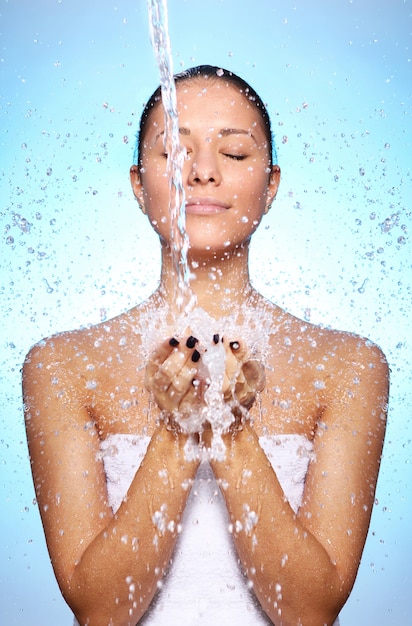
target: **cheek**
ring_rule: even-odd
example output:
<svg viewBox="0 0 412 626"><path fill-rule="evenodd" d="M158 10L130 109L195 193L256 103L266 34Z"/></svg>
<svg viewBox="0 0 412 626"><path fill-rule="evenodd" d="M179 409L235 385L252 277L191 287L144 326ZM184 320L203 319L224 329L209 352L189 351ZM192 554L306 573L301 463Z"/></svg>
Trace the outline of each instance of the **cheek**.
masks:
<svg viewBox="0 0 412 626"><path fill-rule="evenodd" d="M162 202L169 194L169 188L167 176L160 166L151 164L147 174L143 178L143 191L146 202L150 203L157 202L155 203Z"/></svg>
<svg viewBox="0 0 412 626"><path fill-rule="evenodd" d="M249 209L251 211L259 210L262 205L265 205L266 201L268 186L268 182L266 174L257 175L256 172L251 171L248 176L245 176L239 185L240 193L244 196L245 200L248 199Z"/></svg>

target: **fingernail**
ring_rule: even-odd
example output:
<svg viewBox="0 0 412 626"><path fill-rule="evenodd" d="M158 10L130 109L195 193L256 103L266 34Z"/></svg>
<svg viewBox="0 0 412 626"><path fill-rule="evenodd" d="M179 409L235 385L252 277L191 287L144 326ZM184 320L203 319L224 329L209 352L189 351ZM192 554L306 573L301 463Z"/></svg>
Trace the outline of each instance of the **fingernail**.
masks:
<svg viewBox="0 0 412 626"><path fill-rule="evenodd" d="M194 363L198 362L200 358L201 357L200 352L195 349L192 354L191 359Z"/></svg>
<svg viewBox="0 0 412 626"><path fill-rule="evenodd" d="M236 351L239 350L240 346L239 342L237 341L232 341L234 342L230 342L230 346L232 350Z"/></svg>
<svg viewBox="0 0 412 626"><path fill-rule="evenodd" d="M197 342L198 344L198 339L193 336L191 336L187 339L186 344L186 346L191 349L192 347L193 349Z"/></svg>
<svg viewBox="0 0 412 626"><path fill-rule="evenodd" d="M218 344L219 342L219 334L214 334L213 336L213 340L214 344Z"/></svg>
<svg viewBox="0 0 412 626"><path fill-rule="evenodd" d="M176 338L172 337L169 341L169 345L172 347L177 347L175 346L179 345L179 341Z"/></svg>

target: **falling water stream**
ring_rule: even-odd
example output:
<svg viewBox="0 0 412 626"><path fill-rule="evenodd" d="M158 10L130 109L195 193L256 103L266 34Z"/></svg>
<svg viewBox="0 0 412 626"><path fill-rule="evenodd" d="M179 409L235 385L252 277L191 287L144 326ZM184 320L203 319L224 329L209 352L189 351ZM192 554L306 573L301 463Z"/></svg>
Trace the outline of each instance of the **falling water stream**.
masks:
<svg viewBox="0 0 412 626"><path fill-rule="evenodd" d="M172 261L176 280L175 284L176 296L182 327L190 327L196 336L203 339L203 345L212 347L210 340L214 333L213 320L203 311L195 307L196 299L190 287L191 274L188 265L187 256L189 242L185 227L185 196L182 171L186 151L180 146L176 93L170 40L168 32L167 0L148 0L149 24L151 41L159 71L162 99L165 117L165 148L168 155L167 172L169 183L169 209L171 220ZM187 432L194 433L200 431L205 420L209 421L213 429L212 454L220 457L225 454L221 434L234 419L225 404L221 390L225 364L224 348L221 344L208 352L208 358L204 359L203 368L205 377L209 379L210 384L205 396L206 406L201 410L184 417L177 415L176 419ZM188 459L199 452L197 447L190 438L186 450Z"/></svg>
<svg viewBox="0 0 412 626"><path fill-rule="evenodd" d="M156 61L159 69L162 98L165 116L165 147L168 155L167 166L167 173L170 187L169 202L169 209L171 217L172 254L173 267L176 278L176 301L180 312L188 312L193 308L195 299L190 287L190 273L187 260L187 255L189 244L188 238L185 228L185 195L182 177L182 170L185 157L185 151L180 144L175 82L173 76L173 65L170 40L168 32L168 17L166 0L148 0L149 26L151 41Z"/></svg>

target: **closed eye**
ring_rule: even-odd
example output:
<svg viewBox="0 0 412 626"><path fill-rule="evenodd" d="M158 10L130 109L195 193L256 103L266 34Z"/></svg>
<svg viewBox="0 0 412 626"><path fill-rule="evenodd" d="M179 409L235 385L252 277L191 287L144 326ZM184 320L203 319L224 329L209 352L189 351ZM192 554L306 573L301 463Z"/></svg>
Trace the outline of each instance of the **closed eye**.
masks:
<svg viewBox="0 0 412 626"><path fill-rule="evenodd" d="M187 161L189 159L191 154L191 150L184 149L185 153L184 157ZM167 159L169 158L169 154L167 152L163 152L162 155L163 157Z"/></svg>
<svg viewBox="0 0 412 626"><path fill-rule="evenodd" d="M231 159L238 161L241 161L245 159L246 157L246 155L239 155L224 153L224 156Z"/></svg>

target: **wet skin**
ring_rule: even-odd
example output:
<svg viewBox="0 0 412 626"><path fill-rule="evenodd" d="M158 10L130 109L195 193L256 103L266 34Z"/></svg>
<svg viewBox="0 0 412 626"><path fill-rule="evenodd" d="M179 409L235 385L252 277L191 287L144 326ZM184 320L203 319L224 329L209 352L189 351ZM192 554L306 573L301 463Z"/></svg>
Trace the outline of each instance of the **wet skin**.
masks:
<svg viewBox="0 0 412 626"><path fill-rule="evenodd" d="M196 263L196 279L192 285L199 305L216 319L246 306L263 310L271 329L265 361L265 385L250 408L250 420L226 438L228 452L225 462L211 462L216 478L229 484L224 494L231 520L240 519L245 501L259 514L256 546L244 532L234 533L236 548L264 610L277 626L302 622L306 626L332 624L352 587L368 529L383 442L388 386L388 367L380 350L365 339L346 333L319 328L293 317L255 292L248 281L248 241L275 196L279 182L279 168L268 169L268 152L259 112L243 95L224 83L196 80L178 88L182 142L188 153L183 175L188 201L187 228L190 240L189 262ZM177 534L165 533L154 546L152 513L166 503L171 519L180 520L188 496L181 484L195 477L199 461L186 461L184 454L185 434L169 431L159 412L175 409L176 396L166 392L178 390L189 404L202 402L202 392L193 388L192 381L200 375L202 345L186 346L187 334L172 349L173 354L184 354L166 364L172 351L163 347L175 334L175 293L171 264L165 151L161 135L163 114L160 107L153 110L143 153L143 174L135 166L131 171L132 189L160 237L162 262L161 287L147 302L101 325L52 337L32 349L26 360L23 377L28 438L37 497L56 577L70 606L82 624L135 624L148 607L170 559ZM308 469L302 506L295 516L258 441L260 434L301 433L314 443L314 460ZM116 516L108 506L104 469L96 460L100 442L111 433L145 434L151 438L146 456ZM159 310L164 320L164 335L150 358L143 349L146 324ZM226 337L227 345L237 340L243 348L238 356L228 347L227 378L239 377L243 363L249 359L243 336ZM240 486L236 478L246 469L252 471L255 480ZM270 600L275 583L282 586L282 599L276 607ZM129 543L120 541L123 536L139 538L138 559ZM125 579L132 575L139 589L132 599ZM253 397L259 386L249 372L248 385ZM167 470L168 485L159 477L159 468ZM288 567L279 567L285 553L289 554ZM218 277L219 290L210 278L211 271ZM192 359L195 349L201 357Z"/></svg>

